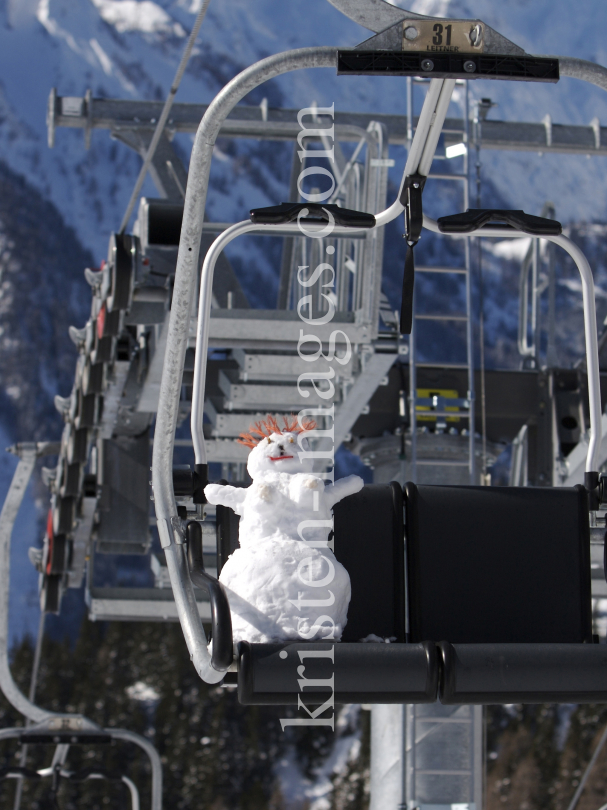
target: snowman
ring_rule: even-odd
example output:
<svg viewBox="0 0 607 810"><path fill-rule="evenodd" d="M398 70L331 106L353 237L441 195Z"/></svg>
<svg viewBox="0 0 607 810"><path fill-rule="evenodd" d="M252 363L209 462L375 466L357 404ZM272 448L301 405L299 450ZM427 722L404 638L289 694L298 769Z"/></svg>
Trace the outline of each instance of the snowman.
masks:
<svg viewBox="0 0 607 810"><path fill-rule="evenodd" d="M238 442L252 448L246 465L253 482L247 489L211 483L204 488L208 503L227 506L240 516L239 533L240 548L233 552L223 567L219 579L226 589L231 609L234 640L266 643L289 640L340 640L346 622L351 593L349 574L335 558L329 542L329 534L332 528L332 506L344 498L359 491L363 486L362 478L353 475L326 486L321 476L312 473L312 461L305 456L309 449L307 439L299 435L314 428L314 422L299 423L297 417L283 419L282 428L274 417L268 417L241 436Z"/></svg>

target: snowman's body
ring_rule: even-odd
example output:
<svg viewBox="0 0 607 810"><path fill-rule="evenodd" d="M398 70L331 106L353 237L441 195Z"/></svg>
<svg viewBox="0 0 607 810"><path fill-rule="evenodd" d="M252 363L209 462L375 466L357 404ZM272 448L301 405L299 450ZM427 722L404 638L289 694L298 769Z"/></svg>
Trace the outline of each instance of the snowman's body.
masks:
<svg viewBox="0 0 607 810"><path fill-rule="evenodd" d="M326 487L322 478L307 471L308 463L299 459L296 432L285 432L268 435L254 447L249 457L248 467L253 483L248 489L211 484L204 489L208 502L231 507L240 517L239 537L240 545L223 566L219 579L226 588L232 614L234 641L267 642L285 640L329 638L339 640L346 622L350 595L350 581L348 573L336 559L328 543L332 520L332 507L339 500L362 489L363 480L354 475Z"/></svg>

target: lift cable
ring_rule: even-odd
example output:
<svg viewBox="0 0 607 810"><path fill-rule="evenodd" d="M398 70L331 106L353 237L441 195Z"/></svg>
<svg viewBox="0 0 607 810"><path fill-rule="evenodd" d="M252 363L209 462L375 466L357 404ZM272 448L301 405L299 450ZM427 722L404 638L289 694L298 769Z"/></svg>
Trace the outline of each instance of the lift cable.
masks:
<svg viewBox="0 0 607 810"><path fill-rule="evenodd" d="M589 762L585 772L569 805L567 810L574 810L578 802L582 792L599 755L607 739L607 726L606 726L599 742ZM605 805L599 810L604 810Z"/></svg>
<svg viewBox="0 0 607 810"><path fill-rule="evenodd" d="M119 233L124 233L126 229L161 137L181 81L192 53L193 47L211 0L204 0L199 11L167 98L160 116L146 155L120 226Z"/></svg>

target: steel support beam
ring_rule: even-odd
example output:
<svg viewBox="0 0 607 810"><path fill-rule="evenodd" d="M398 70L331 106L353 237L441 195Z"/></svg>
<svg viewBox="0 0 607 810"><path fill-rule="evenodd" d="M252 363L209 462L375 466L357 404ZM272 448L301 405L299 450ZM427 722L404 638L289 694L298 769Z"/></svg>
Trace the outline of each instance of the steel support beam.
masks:
<svg viewBox="0 0 607 810"><path fill-rule="evenodd" d="M482 150L500 150L574 154L607 155L607 126L602 126L597 118L584 127L552 123L549 131L544 122L516 122L487 120L483 122L481 144ZM110 129L120 141L128 142L126 132L130 130L148 130L150 139L156 121L162 109L162 102L90 99L91 117L87 115L85 99L55 97L54 127ZM297 121L298 109L268 109L266 119L260 107L239 105L230 112L221 126L218 136L229 138L249 138L282 141L293 141L302 130ZM372 120L385 127L390 144L402 146L407 145L407 116L373 113L351 113L336 110L334 120L337 138L341 141L357 143L360 138L359 130L367 128ZM179 132L195 133L209 105L180 103L174 105L167 129L169 135ZM447 118L443 129L446 145L460 142L466 124L463 119ZM563 75L573 78L577 77L577 60L560 60ZM81 112L67 115L62 111L63 107Z"/></svg>

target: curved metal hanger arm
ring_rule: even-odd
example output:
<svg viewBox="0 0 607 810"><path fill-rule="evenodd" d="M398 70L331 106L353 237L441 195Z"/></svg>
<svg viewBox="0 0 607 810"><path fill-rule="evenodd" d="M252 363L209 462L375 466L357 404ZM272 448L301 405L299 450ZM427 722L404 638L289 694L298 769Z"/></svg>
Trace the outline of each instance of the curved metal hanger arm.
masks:
<svg viewBox="0 0 607 810"><path fill-rule="evenodd" d="M89 731L102 732L101 727L81 715L58 713L43 709L27 699L15 684L10 670L8 654L8 623L11 538L16 519L38 457L57 452L57 447L48 443L23 443L10 448L20 459L0 515L0 688L9 702L28 719L41 726L40 732L48 732L50 737L65 729L72 730L76 733ZM128 730L111 728L106 731L111 737L134 743L144 750L150 759L152 770L152 795L151 810L162 810L162 767L159 754L151 743L142 736ZM0 729L0 739L22 738L27 728ZM27 731L31 732L36 729L30 726Z"/></svg>
<svg viewBox="0 0 607 810"><path fill-rule="evenodd" d="M169 329L163 368L154 440L152 472L153 488L160 540L165 553L178 614L192 661L200 677L208 683L218 683L225 675L213 667L197 605L185 555L183 529L177 513L172 476L174 437L179 409L182 374L188 339L192 300L196 282L201 235L213 148L223 122L238 102L251 91L269 79L294 70L319 67L335 67L338 48L328 47L313 47L284 52L259 61L239 74L223 88L206 111L196 134L190 165L169 323Z"/></svg>
<svg viewBox="0 0 607 810"><path fill-rule="evenodd" d="M427 16L405 10L383 0L328 0L332 5L348 18L374 33L378 33L405 19L417 18L422 19L431 19Z"/></svg>

